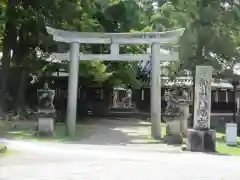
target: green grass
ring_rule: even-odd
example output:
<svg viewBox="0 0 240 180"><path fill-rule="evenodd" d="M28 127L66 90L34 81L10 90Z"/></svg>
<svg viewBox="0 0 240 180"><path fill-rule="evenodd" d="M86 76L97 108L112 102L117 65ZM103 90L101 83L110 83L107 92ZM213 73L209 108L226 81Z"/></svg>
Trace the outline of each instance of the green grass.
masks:
<svg viewBox="0 0 240 180"><path fill-rule="evenodd" d="M232 155L240 155L240 145L234 146L230 146L226 144L224 138L222 138L226 135L223 133L217 133L216 136L217 139L216 144L216 151L221 154ZM238 142L240 142L240 137L238 137Z"/></svg>
<svg viewBox="0 0 240 180"><path fill-rule="evenodd" d="M6 145L0 144L0 149L4 148L5 146Z"/></svg>
<svg viewBox="0 0 240 180"><path fill-rule="evenodd" d="M9 150L9 148L6 152L2 153L0 153L0 158L3 157L5 157L13 155L17 153L19 153L19 151L13 150Z"/></svg>
<svg viewBox="0 0 240 180"><path fill-rule="evenodd" d="M0 158L3 157L5 157L16 153L19 151L16 151L8 149L4 152L0 152ZM4 148L5 146L6 145L0 144L0 149Z"/></svg>
<svg viewBox="0 0 240 180"><path fill-rule="evenodd" d="M28 127L21 127L20 125L15 128L12 127L12 123L7 123L4 128L3 126L0 130L0 131L4 132L4 136L9 138L16 139L34 140L37 141L63 141L61 142L68 141L79 141L84 138L89 136L91 134L92 130L90 127L83 125L77 125L76 128L76 132L75 136L70 138L71 137L66 136L66 129L64 124L57 124L55 128L55 132L53 136L51 137L40 137L35 134L37 132L34 130L34 126Z"/></svg>
<svg viewBox="0 0 240 180"><path fill-rule="evenodd" d="M222 154L231 155L240 155L240 147L239 145L235 146L231 146L227 145L223 142L219 142L217 141L216 145L216 149L218 153Z"/></svg>
<svg viewBox="0 0 240 180"><path fill-rule="evenodd" d="M217 153L221 154L232 155L240 155L240 143L236 146L230 146L226 144L224 138L222 138L226 135L223 133L217 133L216 136L216 149ZM151 135L149 134L147 138L149 143L163 143L163 140L156 140L152 139ZM163 138L166 134L166 124L162 124L161 129L162 136ZM185 137L184 141L185 145L187 143L187 139ZM240 137L238 137L238 142L240 142Z"/></svg>
<svg viewBox="0 0 240 180"><path fill-rule="evenodd" d="M79 123L76 127L76 133L75 137L67 137L65 133L66 129L64 124L57 124L55 129L55 133L53 137L39 137L35 135L35 131L33 130L35 126L36 125L31 124L31 122L29 126L29 122L20 122L15 129L11 125L16 123L12 122L7 122L3 124L0 124L0 132L3 136L15 139L23 139L39 141L50 141L71 142L78 142L82 140L82 139L90 136L94 130L91 126L80 124ZM216 151L221 154L236 155L240 155L240 144L237 146L230 146L226 145L225 141L222 137L226 135L223 133L217 133L216 136L217 136L216 147ZM150 131L149 130L149 134L144 137L145 140L146 138L148 143L164 143L163 140L155 140L151 138ZM162 136L166 136L166 125L162 123L161 130ZM3 154L11 154L14 153L10 150ZM187 141L187 139L184 139L185 144ZM240 141L240 136L239 138L239 143Z"/></svg>

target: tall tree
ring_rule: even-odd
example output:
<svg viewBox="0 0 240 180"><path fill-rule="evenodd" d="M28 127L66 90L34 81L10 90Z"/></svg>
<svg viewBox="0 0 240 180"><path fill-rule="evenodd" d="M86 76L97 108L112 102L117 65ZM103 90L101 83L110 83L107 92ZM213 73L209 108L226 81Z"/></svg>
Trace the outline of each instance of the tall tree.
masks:
<svg viewBox="0 0 240 180"><path fill-rule="evenodd" d="M236 11L240 12L240 9L234 4L228 6L227 1L213 0L209 1L203 0L199 1L194 1L189 2L179 1L174 1L173 6L174 4L175 11L186 14L188 18L189 24L186 28L186 30L181 39L180 44L180 59L182 62L181 68L190 70L194 71L196 64L212 65L216 72L227 66L232 66L236 61L236 55L239 53L237 47L239 46L239 42L236 41L239 37L238 28L239 17L236 16Z"/></svg>
<svg viewBox="0 0 240 180"><path fill-rule="evenodd" d="M187 69L192 72L193 80L193 90L195 87L195 69L196 65L208 65L212 66L214 70L214 74L217 74L223 70L227 68L232 68L238 60L236 57L239 56L239 22L240 18L239 13L240 10L238 5L234 3L229 3L228 1L216 0L207 1L207 0L182 1L174 0L173 4L177 12L186 14L188 18L190 23L182 37L180 41L180 56L181 64L179 65L179 69ZM192 112L194 112L194 103L192 106ZM193 100L195 99L193 96Z"/></svg>
<svg viewBox="0 0 240 180"><path fill-rule="evenodd" d="M35 63L34 59L39 59L39 56L37 54L36 48L39 48L46 52L47 43L46 42L47 35L46 30L46 25L52 20L53 14L51 10L53 10L54 13L61 8L63 13L67 9L68 5L73 5L73 3L71 2L63 4L66 6L60 6L58 5L64 1L50 0L39 1L19 0L10 0L6 1L1 1L1 6L6 8L6 13L1 13L5 23L5 29L3 41L3 53L2 62L3 68L1 85L0 102L1 111L4 106L5 102L5 94L7 90L8 78L10 63L21 68L20 81L20 86L17 99L22 100L24 92L24 86L28 72L25 71L32 66L31 64ZM57 15L55 21L56 19L66 17ZM69 7L68 11L71 12Z"/></svg>
<svg viewBox="0 0 240 180"><path fill-rule="evenodd" d="M17 37L16 32L17 31L16 22L15 18L17 14L17 0L8 0L7 2L4 1L1 2L3 8L4 4L3 5L4 2L6 3L6 7L5 26L3 42L3 48L2 67L1 81L0 100L0 116L2 116L4 111L5 103L5 95L7 87L8 77L9 70L10 66L11 53Z"/></svg>

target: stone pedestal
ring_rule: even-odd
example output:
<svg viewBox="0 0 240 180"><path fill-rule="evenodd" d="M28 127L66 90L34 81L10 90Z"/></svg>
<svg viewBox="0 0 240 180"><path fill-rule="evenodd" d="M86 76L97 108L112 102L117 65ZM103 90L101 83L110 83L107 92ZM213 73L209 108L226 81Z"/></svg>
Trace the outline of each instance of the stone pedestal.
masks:
<svg viewBox="0 0 240 180"><path fill-rule="evenodd" d="M179 109L180 107L181 116L179 117L180 123L180 128L181 132L184 137L187 137L188 133L188 126L189 110L189 104L178 104Z"/></svg>
<svg viewBox="0 0 240 180"><path fill-rule="evenodd" d="M52 110L53 111L47 110L40 110L38 113L38 125L37 130L38 128L37 134L40 136L52 136L54 134L55 122L54 111Z"/></svg>
<svg viewBox="0 0 240 180"><path fill-rule="evenodd" d="M181 134L180 123L179 117L178 117L172 116L174 117L164 117L164 118L166 122L166 137L165 135L164 140L166 143L173 144L181 144L183 143L183 139Z"/></svg>
<svg viewBox="0 0 240 180"><path fill-rule="evenodd" d="M55 121L53 117L44 115L43 116L39 115L38 120L38 130L37 134L40 136L53 136L54 131L54 127Z"/></svg>
<svg viewBox="0 0 240 180"><path fill-rule="evenodd" d="M231 145L237 145L238 141L237 143L237 124L235 123L227 123L226 126L226 144Z"/></svg>
<svg viewBox="0 0 240 180"><path fill-rule="evenodd" d="M192 151L203 152L215 152L216 150L216 131L211 129L206 131L202 130L189 129L188 132L188 150Z"/></svg>

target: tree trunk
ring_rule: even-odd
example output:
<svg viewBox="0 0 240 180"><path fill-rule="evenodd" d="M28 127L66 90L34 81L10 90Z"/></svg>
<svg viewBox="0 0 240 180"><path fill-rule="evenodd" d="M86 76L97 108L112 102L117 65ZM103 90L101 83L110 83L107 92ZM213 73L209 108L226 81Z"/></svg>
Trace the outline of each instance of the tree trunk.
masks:
<svg viewBox="0 0 240 180"><path fill-rule="evenodd" d="M0 116L3 117L4 115L6 104L5 98L5 94L7 89L8 78L10 65L11 53L12 45L15 44L16 40L16 26L13 20L12 19L8 19L6 23L4 35L3 44L3 48L2 67L2 77L0 95ZM11 17L11 14L15 8L17 4L17 0L8 0L7 9L7 17Z"/></svg>
<svg viewBox="0 0 240 180"><path fill-rule="evenodd" d="M25 69L21 69L20 74L20 83L17 94L16 109L16 113L20 115L22 115L24 108L23 110L25 103L25 98L26 98L25 94L26 90L27 76L27 71Z"/></svg>
<svg viewBox="0 0 240 180"><path fill-rule="evenodd" d="M4 103L6 103L5 98L5 93L7 89L7 85L9 69L10 65L10 50L9 46L5 45L4 45L3 49L2 66L3 66L2 69L2 75L0 95L0 116L4 117L4 112L6 104ZM8 37L4 37L4 42L8 41ZM8 43L3 43L6 44Z"/></svg>

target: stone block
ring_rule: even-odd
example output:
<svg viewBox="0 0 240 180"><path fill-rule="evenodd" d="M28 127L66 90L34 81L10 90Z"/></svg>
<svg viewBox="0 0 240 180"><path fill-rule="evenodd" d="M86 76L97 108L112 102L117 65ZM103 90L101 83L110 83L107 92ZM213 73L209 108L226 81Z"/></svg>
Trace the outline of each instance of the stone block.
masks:
<svg viewBox="0 0 240 180"><path fill-rule="evenodd" d="M187 137L188 130L188 126L189 110L189 104L180 104L178 105L180 109L181 115L179 118L180 122L180 126L181 132L184 137Z"/></svg>
<svg viewBox="0 0 240 180"><path fill-rule="evenodd" d="M179 117L164 117L164 119L166 122L166 134L181 134L181 127L180 123L181 123L179 119L177 118Z"/></svg>
<svg viewBox="0 0 240 180"><path fill-rule="evenodd" d="M180 120L181 124L180 122L180 127L182 135L184 135L184 137L187 137L188 133L188 119L184 118L183 118Z"/></svg>
<svg viewBox="0 0 240 180"><path fill-rule="evenodd" d="M181 134L167 134L164 138L164 142L168 144L175 145L179 145L183 143L183 138Z"/></svg>
<svg viewBox="0 0 240 180"><path fill-rule="evenodd" d="M189 129L188 132L188 142L187 147L189 151L206 152L215 152L216 150L216 131L211 129L209 130L201 130Z"/></svg>
<svg viewBox="0 0 240 180"><path fill-rule="evenodd" d="M163 118L166 120L166 125L167 123L166 130L166 136L164 137L164 141L169 144L181 144L183 143L183 139L181 133L181 124L180 126L181 121L178 118L180 117L167 117Z"/></svg>
<svg viewBox="0 0 240 180"><path fill-rule="evenodd" d="M54 133L55 118L51 116L39 116L38 119L38 135L41 136L52 136Z"/></svg>

